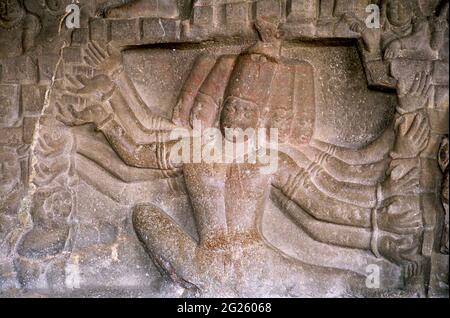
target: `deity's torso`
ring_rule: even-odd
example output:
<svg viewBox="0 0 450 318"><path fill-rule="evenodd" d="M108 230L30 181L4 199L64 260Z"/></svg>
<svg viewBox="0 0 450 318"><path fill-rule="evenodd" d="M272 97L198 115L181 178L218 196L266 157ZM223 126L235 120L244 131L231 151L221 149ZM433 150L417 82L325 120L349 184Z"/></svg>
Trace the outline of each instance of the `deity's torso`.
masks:
<svg viewBox="0 0 450 318"><path fill-rule="evenodd" d="M224 240L230 242L246 244L260 240L257 227L265 204L270 182L270 176L261 174L259 165L246 163L238 164L205 164L185 164L184 171L187 187L193 207L198 229L201 244L215 244L219 241Z"/></svg>

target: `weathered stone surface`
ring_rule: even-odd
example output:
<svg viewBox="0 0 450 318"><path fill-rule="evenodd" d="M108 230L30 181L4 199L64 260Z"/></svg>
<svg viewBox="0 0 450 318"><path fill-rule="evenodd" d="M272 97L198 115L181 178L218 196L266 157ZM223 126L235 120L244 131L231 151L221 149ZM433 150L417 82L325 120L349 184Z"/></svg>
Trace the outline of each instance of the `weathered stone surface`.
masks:
<svg viewBox="0 0 450 318"><path fill-rule="evenodd" d="M71 30L67 25L66 7L73 1L0 0L0 296L168 297L448 297L448 85L448 1L290 0L80 0L80 26ZM380 16L370 16L370 4L379 6Z"/></svg>

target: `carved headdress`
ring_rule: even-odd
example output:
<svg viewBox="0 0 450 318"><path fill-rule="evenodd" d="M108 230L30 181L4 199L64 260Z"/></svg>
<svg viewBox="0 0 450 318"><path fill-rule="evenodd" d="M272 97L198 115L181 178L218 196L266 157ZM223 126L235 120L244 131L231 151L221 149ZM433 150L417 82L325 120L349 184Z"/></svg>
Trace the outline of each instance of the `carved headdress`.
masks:
<svg viewBox="0 0 450 318"><path fill-rule="evenodd" d="M281 39L282 33L279 28L280 22L276 20L272 21L262 19L258 19L255 23L255 27L259 35L260 40L252 47L247 51L250 53L257 54L261 54L266 56L271 59L278 60L280 56L281 43Z"/></svg>

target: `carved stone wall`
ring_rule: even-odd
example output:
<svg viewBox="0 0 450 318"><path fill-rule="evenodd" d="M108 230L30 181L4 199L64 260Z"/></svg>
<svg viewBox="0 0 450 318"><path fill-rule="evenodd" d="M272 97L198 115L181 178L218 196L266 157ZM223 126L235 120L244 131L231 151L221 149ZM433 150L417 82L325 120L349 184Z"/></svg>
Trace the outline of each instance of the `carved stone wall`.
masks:
<svg viewBox="0 0 450 318"><path fill-rule="evenodd" d="M66 8L72 0L0 0L0 296L5 297L30 296L265 297L448 297L448 0L79 0L80 28L68 29ZM231 128L261 128L265 137L276 129L276 144L258 144L258 149L248 150L242 158L258 154L257 161L192 162L196 154L210 154L213 147L230 142L225 132ZM376 4L380 10L379 27L369 27L367 6ZM207 139L194 135L198 124L219 134ZM180 162L173 157L181 142L191 152ZM258 162L261 152L269 156L269 162ZM274 171L265 169L272 158L276 164ZM195 136L173 135L181 130Z"/></svg>

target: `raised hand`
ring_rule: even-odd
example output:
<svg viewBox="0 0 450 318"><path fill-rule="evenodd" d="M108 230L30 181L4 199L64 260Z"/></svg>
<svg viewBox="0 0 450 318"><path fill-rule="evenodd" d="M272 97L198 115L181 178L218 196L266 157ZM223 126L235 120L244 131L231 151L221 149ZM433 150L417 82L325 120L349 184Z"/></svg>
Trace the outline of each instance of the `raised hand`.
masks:
<svg viewBox="0 0 450 318"><path fill-rule="evenodd" d="M409 165L405 166L402 162L398 161L393 161L389 170L388 174L390 175L381 185L383 199L387 199L391 198L395 196L404 196L415 195L419 193L420 178L419 170L415 165Z"/></svg>
<svg viewBox="0 0 450 318"><path fill-rule="evenodd" d="M107 118L108 114L104 108L103 104L105 97L111 93L114 89L114 85L106 75L100 75L90 79L84 76L79 76L76 78L69 76L67 78L69 85L64 93L57 100L56 105L59 112L56 118L67 125L80 125L88 123L98 124Z"/></svg>
<svg viewBox="0 0 450 318"><path fill-rule="evenodd" d="M101 73L109 76L111 75L122 66L122 56L121 51L109 44L104 48L95 42L91 40L85 49L85 56L84 61L90 66L96 69Z"/></svg>
<svg viewBox="0 0 450 318"><path fill-rule="evenodd" d="M427 117L420 113L419 113L414 116L412 123L408 123L407 117L403 116L398 119L395 125L397 133L396 141L391 156L394 159L405 159L417 157L426 147L428 143L430 132L430 126Z"/></svg>
<svg viewBox="0 0 450 318"><path fill-rule="evenodd" d="M342 16L343 20L348 26L351 31L357 33L361 35L366 50L372 53L378 51L380 46L380 30L374 28L372 29L367 27L364 21L361 20L353 14L346 13Z"/></svg>
<svg viewBox="0 0 450 318"><path fill-rule="evenodd" d="M401 43L399 40L395 40L391 42L386 49L384 55L384 59L389 60L389 59L393 59L398 58L402 47L401 44Z"/></svg>
<svg viewBox="0 0 450 318"><path fill-rule="evenodd" d="M349 27L350 30L356 33L361 33L366 30L366 26L363 21L362 21L359 19L353 14L345 13L342 17L343 19Z"/></svg>
<svg viewBox="0 0 450 318"><path fill-rule="evenodd" d="M383 232L380 237L378 241L378 250L381 255L390 261L398 265L408 266L411 263L418 265L415 261L415 256L418 251L418 247L419 243L416 237L412 235L404 235L402 236L389 233Z"/></svg>
<svg viewBox="0 0 450 318"><path fill-rule="evenodd" d="M67 79L70 84L67 88L68 92L82 97L90 100L94 102L101 102L107 94L113 90L115 86L113 82L105 75L98 75L92 78L89 78L83 75L78 75L76 78L68 74Z"/></svg>
<svg viewBox="0 0 450 318"><path fill-rule="evenodd" d="M102 122L108 118L108 114L104 108L101 104L89 104L86 100L82 99L75 100L77 98L66 94L63 99L64 107L61 102L55 102L59 113L56 115L56 119L62 122L68 126L76 126L91 123L98 125ZM69 98L74 98L71 104ZM84 104L84 108L82 105L80 108L80 104Z"/></svg>
<svg viewBox="0 0 450 318"><path fill-rule="evenodd" d="M422 214L421 216L420 208L416 201L404 197L401 197L390 200L389 204L379 211L377 218L377 223L379 228L384 231L397 234L404 235L412 234L416 235L420 233L423 227Z"/></svg>
<svg viewBox="0 0 450 318"><path fill-rule="evenodd" d="M412 84L409 88L404 87L404 81L399 81L397 89L399 93L399 109L398 109L401 114L413 112L420 109L424 108L429 100L431 92L433 87L431 81L433 77L425 72L416 74Z"/></svg>

